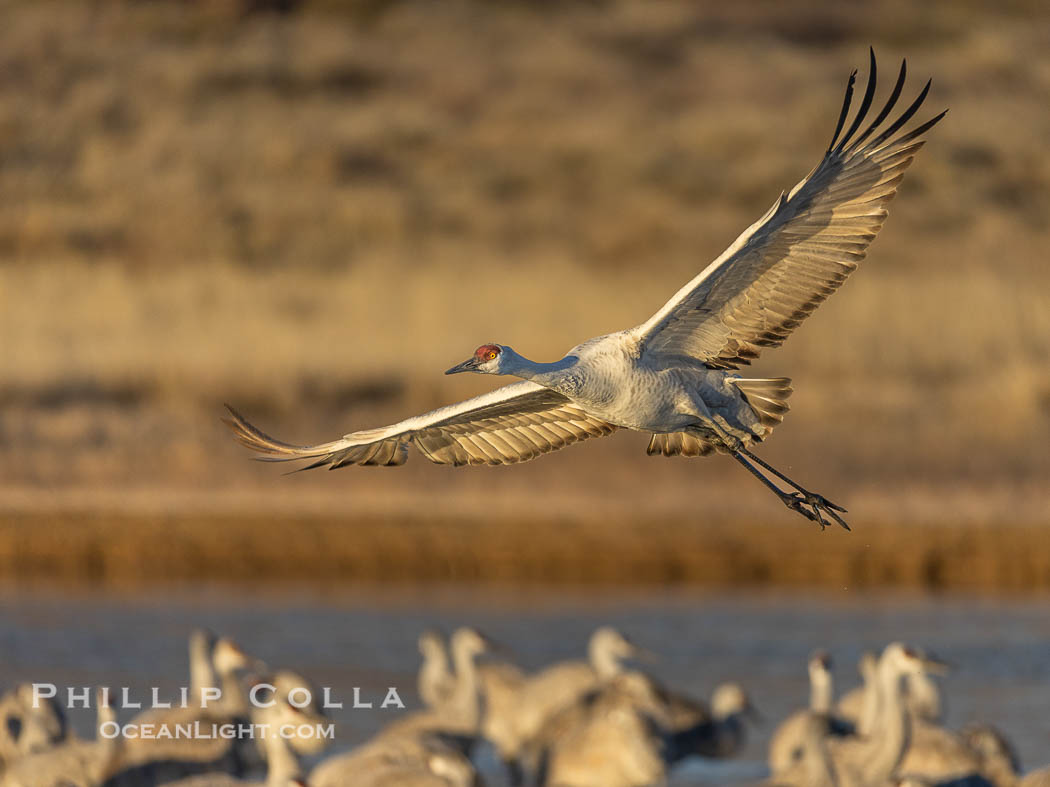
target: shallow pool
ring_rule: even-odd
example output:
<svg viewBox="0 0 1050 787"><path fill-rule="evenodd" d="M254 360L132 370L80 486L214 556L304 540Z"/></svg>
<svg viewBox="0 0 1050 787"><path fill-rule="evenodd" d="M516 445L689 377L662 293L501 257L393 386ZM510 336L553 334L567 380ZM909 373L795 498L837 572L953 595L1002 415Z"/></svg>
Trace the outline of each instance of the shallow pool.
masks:
<svg viewBox="0 0 1050 787"><path fill-rule="evenodd" d="M838 690L857 684L855 665L862 651L898 639L926 647L957 666L943 684L950 727L981 720L996 724L1016 746L1027 768L1050 763L1050 601L842 594L638 592L585 590L553 593L472 587L385 591L283 592L210 587L129 595L12 591L0 593L0 673L5 687L20 681L49 682L61 686L127 686L135 699L148 699L150 686L171 697L187 680L186 636L199 625L236 638L246 650L275 666L296 668L345 704L331 714L339 724L334 749L352 747L398 716L396 709L352 709L353 688L377 706L392 685L410 708L415 707L416 636L430 625L447 631L464 624L474 625L504 644L526 668L581 655L590 632L601 624L615 625L662 658L648 668L669 686L705 697L720 680L742 681L767 721L755 730L740 757L731 763L690 763L675 773L675 784L729 783L763 776L764 750L775 723L807 700L806 658L813 649L823 646L833 654ZM71 711L76 727L90 735L94 712ZM493 771L491 757L481 752L483 770Z"/></svg>

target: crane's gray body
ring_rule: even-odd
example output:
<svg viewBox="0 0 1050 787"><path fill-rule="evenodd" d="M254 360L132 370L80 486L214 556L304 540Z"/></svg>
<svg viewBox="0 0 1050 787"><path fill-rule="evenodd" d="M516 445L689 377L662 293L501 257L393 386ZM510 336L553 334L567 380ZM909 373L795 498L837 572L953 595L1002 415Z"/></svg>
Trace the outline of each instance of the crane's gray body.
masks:
<svg viewBox="0 0 1050 787"><path fill-rule="evenodd" d="M594 416L619 427L656 433L691 431L712 442L720 442L726 433L745 443L762 435L760 418L736 385L731 382L741 376L710 368L701 362L684 356L666 358L643 352L633 329L596 337L576 346L560 361L550 364L532 364L508 347L503 346L504 365L510 372L562 394Z"/></svg>

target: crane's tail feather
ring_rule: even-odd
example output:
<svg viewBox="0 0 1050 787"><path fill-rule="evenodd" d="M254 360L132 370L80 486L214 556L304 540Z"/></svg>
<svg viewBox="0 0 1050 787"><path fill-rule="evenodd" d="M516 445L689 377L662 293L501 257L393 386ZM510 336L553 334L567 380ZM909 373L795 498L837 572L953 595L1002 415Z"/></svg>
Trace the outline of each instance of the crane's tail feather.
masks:
<svg viewBox="0 0 1050 787"><path fill-rule="evenodd" d="M768 378L764 379L730 378L728 380L739 389L760 420L760 424L765 428L761 438L767 437L774 427L782 422L784 416L790 408L786 402L793 391L790 378Z"/></svg>
<svg viewBox="0 0 1050 787"><path fill-rule="evenodd" d="M670 433L654 433L647 448L647 455L682 456L691 457L706 456L714 452L717 448L714 444L694 434L683 432L674 432Z"/></svg>

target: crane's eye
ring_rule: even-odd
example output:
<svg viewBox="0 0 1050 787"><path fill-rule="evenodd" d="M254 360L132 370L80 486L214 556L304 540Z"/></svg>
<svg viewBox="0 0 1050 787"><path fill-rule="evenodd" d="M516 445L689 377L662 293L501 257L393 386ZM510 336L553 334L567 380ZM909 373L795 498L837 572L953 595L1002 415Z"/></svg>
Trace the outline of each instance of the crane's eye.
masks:
<svg viewBox="0 0 1050 787"><path fill-rule="evenodd" d="M500 347L492 344L487 344L477 348L475 352L475 358L482 362L485 362L493 360L500 354Z"/></svg>

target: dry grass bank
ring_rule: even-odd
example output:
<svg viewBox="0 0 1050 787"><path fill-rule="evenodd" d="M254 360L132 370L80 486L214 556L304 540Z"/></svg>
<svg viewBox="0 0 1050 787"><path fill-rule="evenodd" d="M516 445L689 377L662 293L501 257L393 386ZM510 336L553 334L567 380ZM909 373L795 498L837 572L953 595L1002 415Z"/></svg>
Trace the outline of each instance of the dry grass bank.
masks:
<svg viewBox="0 0 1050 787"><path fill-rule="evenodd" d="M845 590L900 588L928 591L1013 592L1050 590L1050 546L1041 523L1003 523L992 510L971 521L943 520L943 502L924 501L928 518L896 519L896 511L870 494L859 497L867 504L852 533L830 529L824 532L753 504L734 511L720 505L701 518L667 511L630 518L611 512L604 516L572 507L557 511L524 508L496 515L409 511L348 513L275 507L250 514L238 508L200 512L72 509L7 512L0 526L0 574L9 582L99 586L132 589L156 583L262 583L268 587L481 582L529 585L684 584L696 587L775 586ZM1008 501L1012 510L1039 505L1032 496Z"/></svg>
<svg viewBox="0 0 1050 787"><path fill-rule="evenodd" d="M628 560L654 513L671 523L654 550L688 566L651 569L652 577L792 578L778 569L723 573L699 562L734 549L715 529L681 527L700 518L746 533L744 523L770 521L768 543L782 548L778 527L809 541L784 511L731 463L647 460L642 439L622 435L518 468L455 473L414 462L399 471L334 473L275 480L274 469L247 462L217 424L225 399L278 435L309 442L488 389L493 380L443 378L439 372L483 341L501 341L536 359L553 358L582 338L639 323L811 167L830 135L846 75L874 44L885 74L906 54L916 82L934 76L929 110L952 109L911 170L868 264L758 371L794 377L793 411L763 453L886 535L878 565L894 566L896 544L919 525L935 544L961 538L999 567L1030 546L1024 577L1040 577L1050 500L1050 272L1046 260L1050 218L1050 111L1050 9L1043 3L894 2L845 8L833 3L276 3L233 3L4 1L0 48L0 503L10 575L41 565L30 533L50 521L63 538L100 545L103 563L150 551L133 526L128 499L171 500L143 513L142 532L161 538L164 506L204 566L229 557L222 533L267 532L277 544L296 507L319 511L317 551L342 555L341 518L357 533L400 500L394 520L434 541L462 520L490 540L462 558L481 577L520 570L501 557L536 518L542 560L575 568L589 550L611 556L595 576L651 577ZM549 508L563 504L569 516L615 521L598 540L562 540ZM354 555L400 553L395 540L346 542ZM847 556L806 576L869 570ZM875 574L916 583L922 571L903 568ZM397 574L423 544L406 536ZM505 526L475 527L494 503ZM281 517L259 516L273 504L289 507Z"/></svg>

